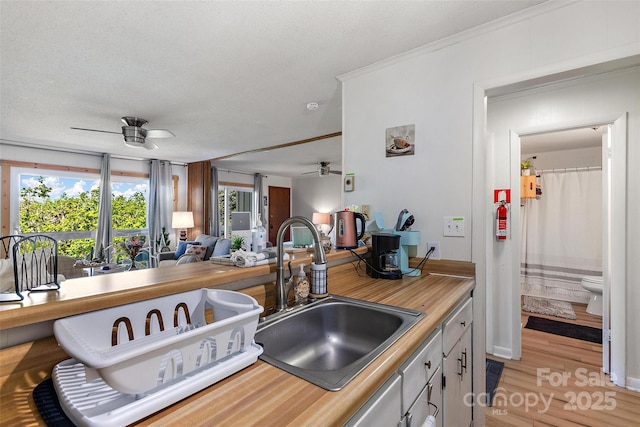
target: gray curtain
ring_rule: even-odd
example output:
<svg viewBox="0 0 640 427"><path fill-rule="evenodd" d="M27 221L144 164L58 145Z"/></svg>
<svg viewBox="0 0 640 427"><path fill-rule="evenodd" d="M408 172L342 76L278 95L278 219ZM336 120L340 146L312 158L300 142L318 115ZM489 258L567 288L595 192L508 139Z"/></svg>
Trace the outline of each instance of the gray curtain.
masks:
<svg viewBox="0 0 640 427"><path fill-rule="evenodd" d="M216 167L211 167L211 191L212 193L210 198L212 206L210 210L211 214L209 219L210 223L210 230L211 235L216 236L220 236L219 206L218 193L219 193L218 188L219 183L218 180L218 171Z"/></svg>
<svg viewBox="0 0 640 427"><path fill-rule="evenodd" d="M150 162L149 185L150 190L147 216L149 235L149 245L150 255L154 255L159 251L160 247L156 247L156 241L160 239L163 226L166 230L171 231L171 217L173 209L173 197L172 174L171 166L170 162L155 159Z"/></svg>
<svg viewBox="0 0 640 427"><path fill-rule="evenodd" d="M256 195L256 209L255 211L257 216L255 220L260 220L264 227L265 223L263 216L263 183L262 185L263 176L258 173L254 174L254 191Z"/></svg>
<svg viewBox="0 0 640 427"><path fill-rule="evenodd" d="M110 178L111 174L110 155L105 153L102 160L100 184L100 195L98 213L98 220L96 238L94 248L94 257L99 256L101 249L105 251L104 253L107 263L112 261L113 250L108 249L112 242L112 199L111 182Z"/></svg>

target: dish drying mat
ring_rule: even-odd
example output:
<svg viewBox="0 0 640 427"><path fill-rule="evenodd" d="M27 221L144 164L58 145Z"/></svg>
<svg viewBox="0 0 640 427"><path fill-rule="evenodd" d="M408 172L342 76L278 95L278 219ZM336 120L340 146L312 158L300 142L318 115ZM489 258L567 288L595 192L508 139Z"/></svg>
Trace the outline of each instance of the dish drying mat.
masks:
<svg viewBox="0 0 640 427"><path fill-rule="evenodd" d="M205 369L194 371L143 395L133 395L122 393L110 387L100 378L86 383L85 368L83 364L73 359L68 359L56 365L53 371L53 380L54 394L58 396L59 406L73 424L90 426L119 427L130 424L167 407L215 383L256 362L263 349L253 342L244 352L236 353ZM47 405L45 411L52 405Z"/></svg>
<svg viewBox="0 0 640 427"><path fill-rule="evenodd" d="M50 427L76 427L67 416L62 409L51 378L49 378L36 386L32 393L35 404L45 424Z"/></svg>

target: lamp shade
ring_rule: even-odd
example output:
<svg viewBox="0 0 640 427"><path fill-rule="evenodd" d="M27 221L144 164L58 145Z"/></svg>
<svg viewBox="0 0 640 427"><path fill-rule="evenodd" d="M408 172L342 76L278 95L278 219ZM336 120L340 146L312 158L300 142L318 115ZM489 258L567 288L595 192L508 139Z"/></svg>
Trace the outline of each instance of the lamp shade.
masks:
<svg viewBox="0 0 640 427"><path fill-rule="evenodd" d="M193 213L189 211L179 211L173 212L172 219L172 228L177 229L194 228L194 222Z"/></svg>
<svg viewBox="0 0 640 427"><path fill-rule="evenodd" d="M330 214L328 213L324 213L315 212L312 216L312 223L316 225L323 225L330 224Z"/></svg>

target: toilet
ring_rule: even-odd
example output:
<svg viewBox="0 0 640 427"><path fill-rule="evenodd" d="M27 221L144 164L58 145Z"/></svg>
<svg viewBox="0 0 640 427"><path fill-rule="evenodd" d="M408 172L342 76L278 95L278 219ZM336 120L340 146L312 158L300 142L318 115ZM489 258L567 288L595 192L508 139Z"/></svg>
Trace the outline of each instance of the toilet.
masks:
<svg viewBox="0 0 640 427"><path fill-rule="evenodd" d="M590 300L586 309L587 313L598 316L602 316L602 304L603 282L603 276L584 276L582 279L581 284L583 288L591 292Z"/></svg>

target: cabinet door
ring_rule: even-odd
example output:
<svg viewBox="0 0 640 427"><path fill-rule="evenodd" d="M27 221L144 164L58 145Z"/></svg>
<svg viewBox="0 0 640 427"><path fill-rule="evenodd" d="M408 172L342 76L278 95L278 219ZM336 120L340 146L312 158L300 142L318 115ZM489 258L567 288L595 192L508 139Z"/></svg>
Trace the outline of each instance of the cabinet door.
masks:
<svg viewBox="0 0 640 427"><path fill-rule="evenodd" d="M446 426L466 427L470 425L472 420L472 407L473 399L471 394L472 390L472 354L471 350L472 336L472 328L468 327L464 332L461 338L454 346L448 355L444 356L443 363L444 382L443 387L443 401L444 408L443 421Z"/></svg>
<svg viewBox="0 0 640 427"><path fill-rule="evenodd" d="M443 389L443 401L444 405L443 418L444 425L449 426L463 427L461 420L460 408L462 401L460 383L464 374L460 356L460 350L461 344L459 340L447 355L443 359L443 373L444 381L442 385Z"/></svg>
<svg viewBox="0 0 640 427"><path fill-rule="evenodd" d="M442 406L442 372L439 366L434 372L432 377L424 387L403 418L401 425L404 427L418 427L422 426L427 417L438 412L436 416L436 426L442 426L442 414L441 410Z"/></svg>
<svg viewBox="0 0 640 427"><path fill-rule="evenodd" d="M471 327L466 330L461 339L460 344L460 351L462 362L461 361L463 373L460 383L460 394L461 404L459 418L460 426L470 426L472 419L472 407L473 399L471 394L472 392L472 336Z"/></svg>

